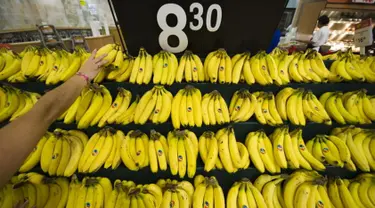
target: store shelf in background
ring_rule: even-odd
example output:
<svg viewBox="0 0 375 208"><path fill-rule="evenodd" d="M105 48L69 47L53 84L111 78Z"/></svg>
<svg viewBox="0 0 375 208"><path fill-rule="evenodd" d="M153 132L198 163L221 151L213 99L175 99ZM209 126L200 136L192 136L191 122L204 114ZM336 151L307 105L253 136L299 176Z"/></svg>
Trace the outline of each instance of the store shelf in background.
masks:
<svg viewBox="0 0 375 208"><path fill-rule="evenodd" d="M201 90L202 94L210 92L214 90L218 90L226 100L230 99L234 92L242 88L247 88L250 92L261 91L271 91L275 93L286 87L299 88L303 88L307 90L311 90L316 96L319 96L325 92L330 91L343 91L341 92L353 91L361 89L366 89L368 92L368 94L375 94L374 83L346 82L341 83L292 83L285 85L281 86L273 85L263 86L258 84L248 85L244 83L236 84L223 84L201 83L175 83L170 86L165 86L171 93L175 95L177 91L183 88L187 85L191 85ZM127 82L104 82L100 83L111 91L112 96L116 95L118 87L122 87L131 91L134 95L139 94L141 95L145 92L151 89L155 84L142 85L134 84ZM15 83L0 82L2 84L8 84L20 89L34 92L43 93L52 89L60 85L47 85L44 83L37 82Z"/></svg>
<svg viewBox="0 0 375 208"><path fill-rule="evenodd" d="M178 175L174 176L171 174L169 168L165 171L159 171L156 173L152 173L149 167L144 168L138 171L132 171L128 169L122 164L115 170L101 168L99 171L91 174L77 174L78 177L81 178L85 176L93 176L108 177L113 183L116 179L127 180L131 180L138 184L156 183L160 179L167 179L167 178L179 180L187 180L193 182L193 178L188 178L186 175L184 179L180 179ZM228 191L234 182L241 180L243 178L248 178L253 182L261 173L257 169L252 166L247 169L243 170L239 170L238 172L231 174L223 170L213 170L209 172L205 172L202 166L198 167L195 176L201 174L205 176L215 176L218 180L225 193L228 193ZM353 178L357 175L361 173L360 171L354 172L349 171L343 168L328 166L324 172L320 172L320 174L329 176L334 177L349 178ZM45 175L49 174L44 173L39 166L32 169L32 172L37 172ZM289 169L285 169L287 170L282 170L281 174L289 174L296 170Z"/></svg>

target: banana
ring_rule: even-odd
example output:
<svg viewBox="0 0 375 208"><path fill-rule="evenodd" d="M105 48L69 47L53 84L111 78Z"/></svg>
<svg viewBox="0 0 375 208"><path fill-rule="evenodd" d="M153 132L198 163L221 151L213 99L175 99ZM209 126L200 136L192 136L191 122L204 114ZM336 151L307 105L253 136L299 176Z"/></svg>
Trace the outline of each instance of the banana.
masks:
<svg viewBox="0 0 375 208"><path fill-rule="evenodd" d="M45 205L45 207L58 207L60 201L63 193L62 194L62 189L58 184L54 183L51 183L47 186L49 186L49 197Z"/></svg>
<svg viewBox="0 0 375 208"><path fill-rule="evenodd" d="M259 133L257 132L252 132L248 134L246 138L246 144L249 154L250 152L250 158L252 162L253 160L254 165L258 170L259 172L263 173L265 170L265 165L262 160L259 149L258 144L259 137Z"/></svg>
<svg viewBox="0 0 375 208"><path fill-rule="evenodd" d="M286 169L288 165L287 164L286 153L285 155L284 144L285 132L283 132L287 129L285 128L281 129L277 129L276 131L275 129L275 137L272 142L273 142L273 155L275 156L275 160L278 165L282 168ZM278 133L276 133L277 130L278 130Z"/></svg>
<svg viewBox="0 0 375 208"><path fill-rule="evenodd" d="M306 146L302 137L302 130L299 130L298 137L297 136L298 142L298 147L301 154L311 166L313 168L319 171L324 171L325 169L325 168L324 164L319 161L318 159L314 158L310 152L308 152Z"/></svg>
<svg viewBox="0 0 375 208"><path fill-rule="evenodd" d="M102 105L100 109L92 120L91 119L90 126L93 126L99 123L99 122L106 113L111 107L112 103L112 98L110 93L108 89L101 85L100 87L103 98L103 100Z"/></svg>
<svg viewBox="0 0 375 208"><path fill-rule="evenodd" d="M182 178L185 176L187 167L186 169L187 160L185 148L184 141L184 139L178 139L178 145L177 143L178 151L178 173L181 179Z"/></svg>
<svg viewBox="0 0 375 208"><path fill-rule="evenodd" d="M103 147L98 147L99 149L97 155L91 164L88 171L91 172L96 172L105 162L110 154L112 150L113 142L114 138L112 133L107 133L107 136L104 138L105 140L103 145L101 146ZM102 138L102 137L98 140L104 139ZM98 142L99 143L101 141L98 141ZM83 171L85 171L84 169Z"/></svg>
<svg viewBox="0 0 375 208"><path fill-rule="evenodd" d="M83 168L85 164L86 166L87 161L90 156L90 155L94 153L93 151L100 137L102 136L103 132L100 132L93 134L89 140L88 141L84 148L82 155L80 158L78 165L78 170L79 172L83 172Z"/></svg>
<svg viewBox="0 0 375 208"><path fill-rule="evenodd" d="M297 118L297 114L296 109L298 108L297 103L299 98L298 97L299 92L297 91L298 92L294 92L289 98L286 103L286 113L288 118L291 122L292 124L296 125L300 125L300 122L298 116Z"/></svg>
<svg viewBox="0 0 375 208"><path fill-rule="evenodd" d="M265 184L261 191L265 202L268 207L274 207L274 196L278 196L276 194L276 188L278 184L284 180L283 178L280 178L269 182Z"/></svg>
<svg viewBox="0 0 375 208"><path fill-rule="evenodd" d="M44 145L46 142L48 138L48 135L46 134L40 139L37 145L30 154L27 158L22 165L19 170L19 172L27 172L31 170L37 163L39 163Z"/></svg>
<svg viewBox="0 0 375 208"><path fill-rule="evenodd" d="M261 85L266 85L270 84L268 79L267 78L271 78L268 76L266 79L264 72L266 69L264 65L262 65L262 63L264 64L265 62L265 60L263 60L263 63L260 59L259 54L256 54L258 55L252 57L250 60L250 66L252 74L253 74L256 81L258 83ZM272 79L271 80L272 82Z"/></svg>

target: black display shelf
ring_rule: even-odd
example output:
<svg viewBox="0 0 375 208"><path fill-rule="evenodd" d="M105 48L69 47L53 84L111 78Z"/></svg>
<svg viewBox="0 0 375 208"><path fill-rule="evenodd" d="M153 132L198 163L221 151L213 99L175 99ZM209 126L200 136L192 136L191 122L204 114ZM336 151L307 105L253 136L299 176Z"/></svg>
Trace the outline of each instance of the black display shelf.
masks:
<svg viewBox="0 0 375 208"><path fill-rule="evenodd" d="M132 171L127 168L122 164L115 170L110 169L106 169L102 168L98 171L94 173L77 173L78 178L82 179L84 176L99 177L108 177L113 183L116 179L125 180L131 180L138 184L143 184L156 183L160 179L175 179L180 181L185 180L189 181L193 183L194 178L188 178L186 174L184 178L181 178L177 175L171 175L169 168L165 171L160 171L160 170L156 173L152 173L149 167L144 168L137 171ZM241 180L243 178L248 178L253 182L258 176L262 174L252 165L247 169L239 170L235 173L232 174L227 172L224 170L213 170L209 172L205 172L201 160L197 165L196 174L194 175L215 176L223 189L226 196L228 191L234 182ZM325 172L319 172L322 176L346 178L350 179L363 172L360 171L352 172L346 169L338 167L331 166L327 166ZM31 172L36 172L48 176L48 174L43 172L39 165L38 167L33 168ZM282 169L280 174L290 174L297 170L287 169ZM271 173L265 172L267 174Z"/></svg>
<svg viewBox="0 0 375 208"><path fill-rule="evenodd" d="M249 121L245 122L224 124L222 125L195 127L180 128L180 130L188 129L194 132L198 138L206 131L211 131L215 132L222 128L232 126L235 132L237 141L244 143L248 133L259 130L264 130L269 136L274 130L280 126L263 125L256 121L254 115ZM132 123L125 125L111 124L105 126L111 127L118 130L122 130L125 134L131 130L139 130L149 135L151 130L155 130L160 133L166 136L168 132L174 130L172 123L168 121L168 122L160 124L154 124L149 122L143 125L136 124ZM297 128L301 128L303 131L303 137L306 142L319 134L324 134L329 135L333 128L346 126L348 125L343 125L333 122L332 125L327 125L319 123L307 122L306 126L296 126L287 122L282 125L287 125L291 131ZM49 126L49 131L53 131L58 128L62 129L67 130L77 129L77 125L74 123L70 124L66 124L61 121L57 121ZM103 128L97 126L93 126L85 129L79 129L80 130L86 133L89 137ZM358 124L354 126L369 129L375 129L375 122L370 124ZM5 126L9 122L0 123L0 127Z"/></svg>
<svg viewBox="0 0 375 208"><path fill-rule="evenodd" d="M368 94L375 94L375 88L373 83L359 82L351 82L329 83L295 83L293 82L286 85L279 86L275 85L271 85L263 86L257 83L250 85L244 83L234 84L199 83L175 83L170 86L165 86L165 88L173 94L175 94L181 89L188 85L192 85L200 90L202 94L217 90L226 98L229 96L229 100L234 92L243 88L247 89L251 92L261 91L272 92L275 94L282 89L286 87L298 88L302 88L306 90L310 90L317 96L319 96L325 92L330 91L340 91L344 92L364 89L368 90ZM101 84L111 91L113 97L116 95L118 87L122 87L131 91L135 94L142 94L150 89L157 84L140 85L127 82L104 82L99 84ZM37 82L15 83L0 82L1 85L10 85L20 89L33 92L44 93L58 86L59 85L46 85L45 83Z"/></svg>

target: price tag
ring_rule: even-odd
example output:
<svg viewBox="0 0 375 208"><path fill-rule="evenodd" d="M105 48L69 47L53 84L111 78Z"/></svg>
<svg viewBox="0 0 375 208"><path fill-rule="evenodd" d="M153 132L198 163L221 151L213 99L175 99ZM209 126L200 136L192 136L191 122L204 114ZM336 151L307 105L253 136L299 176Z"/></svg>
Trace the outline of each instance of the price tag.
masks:
<svg viewBox="0 0 375 208"><path fill-rule="evenodd" d="M359 47L363 47L374 44L373 43L372 25L372 21L371 18L362 21L355 26L354 40L355 46Z"/></svg>
<svg viewBox="0 0 375 208"><path fill-rule="evenodd" d="M204 56L208 53L219 48L224 48L231 54L242 52L248 50L255 52L261 49L266 49L270 43L274 32L282 16L286 0L253 1L231 0L202 0L198 1L184 0L156 0L152 1L140 0L134 1L112 0L113 5L128 49L131 55L136 55L140 47L145 47L148 52L154 54L163 49L177 54L189 50Z"/></svg>

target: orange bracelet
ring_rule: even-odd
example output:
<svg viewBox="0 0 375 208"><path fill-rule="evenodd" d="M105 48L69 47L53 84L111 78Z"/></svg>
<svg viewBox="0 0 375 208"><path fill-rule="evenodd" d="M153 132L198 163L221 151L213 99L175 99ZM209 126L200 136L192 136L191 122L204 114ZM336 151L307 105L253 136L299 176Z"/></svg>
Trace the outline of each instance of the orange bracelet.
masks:
<svg viewBox="0 0 375 208"><path fill-rule="evenodd" d="M88 85L90 82L90 81L89 77L85 74L81 72L77 72L76 75L82 77L87 83Z"/></svg>

